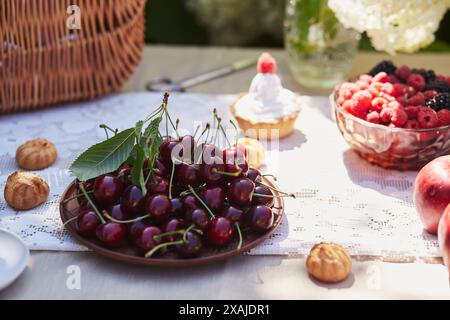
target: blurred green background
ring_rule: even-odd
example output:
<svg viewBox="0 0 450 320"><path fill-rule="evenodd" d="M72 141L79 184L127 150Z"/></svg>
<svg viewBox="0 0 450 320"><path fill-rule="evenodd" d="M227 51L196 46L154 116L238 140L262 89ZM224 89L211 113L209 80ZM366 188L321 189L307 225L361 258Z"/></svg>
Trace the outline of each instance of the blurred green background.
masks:
<svg viewBox="0 0 450 320"><path fill-rule="evenodd" d="M147 27L146 42L156 44L201 45L211 45L257 47L283 47L283 21L285 0L148 0L147 11ZM450 51L450 10L445 16L436 35L436 41L423 51ZM360 45L362 50L373 50L368 39L364 36Z"/></svg>

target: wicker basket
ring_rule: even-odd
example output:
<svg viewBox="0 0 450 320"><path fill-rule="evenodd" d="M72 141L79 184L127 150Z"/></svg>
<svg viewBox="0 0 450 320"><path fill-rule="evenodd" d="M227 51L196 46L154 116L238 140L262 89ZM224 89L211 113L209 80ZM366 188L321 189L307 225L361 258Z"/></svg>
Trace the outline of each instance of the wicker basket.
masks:
<svg viewBox="0 0 450 320"><path fill-rule="evenodd" d="M146 0L20 0L0 0L0 113L9 113L40 108L54 104L76 100L91 99L117 90L124 84L140 61L144 44L145 19L144 12ZM76 30L67 28L67 21L71 16L68 12L68 6L74 3L80 8L81 28Z"/></svg>

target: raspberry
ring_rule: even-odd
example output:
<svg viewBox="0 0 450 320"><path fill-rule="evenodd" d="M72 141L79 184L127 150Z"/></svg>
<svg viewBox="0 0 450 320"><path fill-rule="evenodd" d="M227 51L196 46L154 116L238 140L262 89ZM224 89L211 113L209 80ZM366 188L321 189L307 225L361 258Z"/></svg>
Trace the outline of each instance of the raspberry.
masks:
<svg viewBox="0 0 450 320"><path fill-rule="evenodd" d="M338 105L342 106L343 104L346 100L344 97L338 97L336 101Z"/></svg>
<svg viewBox="0 0 450 320"><path fill-rule="evenodd" d="M353 114L353 111L356 104L354 100L348 100L344 102L342 106L345 111L351 114Z"/></svg>
<svg viewBox="0 0 450 320"><path fill-rule="evenodd" d="M425 80L423 76L419 74L415 74L413 73L408 77L407 84L417 90L420 91L424 89L426 84Z"/></svg>
<svg viewBox="0 0 450 320"><path fill-rule="evenodd" d="M417 93L417 91L414 87L410 86L406 86L404 92L408 98L409 98L413 96Z"/></svg>
<svg viewBox="0 0 450 320"><path fill-rule="evenodd" d="M369 109L360 104L356 103L353 108L351 113L355 116L362 119L365 119L367 114L369 111Z"/></svg>
<svg viewBox="0 0 450 320"><path fill-rule="evenodd" d="M387 104L387 108L393 109L393 110L401 108L403 108L403 107L399 102L395 101L392 101Z"/></svg>
<svg viewBox="0 0 450 320"><path fill-rule="evenodd" d="M415 106L409 106L404 109L408 116L408 119L417 119L417 115L420 108L421 107Z"/></svg>
<svg viewBox="0 0 450 320"><path fill-rule="evenodd" d="M366 117L366 121L377 124L380 124L381 122L380 118L380 114L376 111L371 111Z"/></svg>
<svg viewBox="0 0 450 320"><path fill-rule="evenodd" d="M344 110L353 115L359 118L364 119L365 119L366 115L367 115L368 109L364 107L355 100L351 99L344 102L343 106L342 106Z"/></svg>
<svg viewBox="0 0 450 320"><path fill-rule="evenodd" d="M433 70L419 69L412 69L412 73L421 75L424 79L426 83L428 83L435 80L436 79L436 75L434 71Z"/></svg>
<svg viewBox="0 0 450 320"><path fill-rule="evenodd" d="M419 122L416 120L408 120L404 127L404 128L411 129L419 129L420 127Z"/></svg>
<svg viewBox="0 0 450 320"><path fill-rule="evenodd" d="M389 83L384 83L381 88L381 91L390 95L392 95L393 91L394 91L394 87L393 84L388 82Z"/></svg>
<svg viewBox="0 0 450 320"><path fill-rule="evenodd" d="M389 81L389 77L387 73L385 72L381 72L377 74L376 74L373 79L373 82L378 82L385 83Z"/></svg>
<svg viewBox="0 0 450 320"><path fill-rule="evenodd" d="M405 112L403 108L398 108L393 110L392 118L391 119L391 123L395 125L397 127L403 127L406 123L408 120L408 116L406 112Z"/></svg>
<svg viewBox="0 0 450 320"><path fill-rule="evenodd" d="M346 101L347 100L351 98L353 94L351 90L346 88L340 88L339 93L339 97L343 97Z"/></svg>
<svg viewBox="0 0 450 320"><path fill-rule="evenodd" d="M380 92L378 96L383 98L387 100L388 102L395 101L396 99L390 95L386 93L382 92Z"/></svg>
<svg viewBox="0 0 450 320"><path fill-rule="evenodd" d="M389 75L388 77L389 81L391 84L400 83L401 81L394 75Z"/></svg>
<svg viewBox="0 0 450 320"><path fill-rule="evenodd" d="M395 74L397 77L399 79L405 83L411 74L411 70L408 66L404 65L399 67L398 67L395 73Z"/></svg>
<svg viewBox="0 0 450 320"><path fill-rule="evenodd" d="M261 73L269 73L273 74L276 73L277 66L276 61L269 53L266 52L260 55L258 62L258 72Z"/></svg>
<svg viewBox="0 0 450 320"><path fill-rule="evenodd" d="M377 112L381 112L382 109L387 106L388 101L385 99L381 97L377 97L373 99L371 103L372 107L371 109Z"/></svg>
<svg viewBox="0 0 450 320"><path fill-rule="evenodd" d="M380 116L381 123L382 123L386 125L389 125L391 122L393 114L393 110L389 108L385 108L381 111Z"/></svg>
<svg viewBox="0 0 450 320"><path fill-rule="evenodd" d="M430 100L434 98L438 93L437 91L433 90L428 90L424 92L424 95L426 100Z"/></svg>
<svg viewBox="0 0 450 320"><path fill-rule="evenodd" d="M417 94L407 100L409 106L421 106L425 105L425 97L423 93L422 92L418 92Z"/></svg>
<svg viewBox="0 0 450 320"><path fill-rule="evenodd" d="M373 98L377 97L380 92L382 84L380 83L372 83L367 90L370 92Z"/></svg>
<svg viewBox="0 0 450 320"><path fill-rule="evenodd" d="M359 88L356 86L357 85L351 82L346 82L341 85L340 89L348 89L353 93L355 93L359 91Z"/></svg>
<svg viewBox="0 0 450 320"><path fill-rule="evenodd" d="M407 97L403 95L402 95L398 97L397 96L396 101L399 103L403 106L406 106L407 104Z"/></svg>
<svg viewBox="0 0 450 320"><path fill-rule="evenodd" d="M357 102L357 104L361 106L362 108L369 109L371 105L372 97L371 93L367 90L362 90L364 91L360 91L354 94L352 98Z"/></svg>
<svg viewBox="0 0 450 320"><path fill-rule="evenodd" d="M446 126L450 125L450 110L445 109L441 109L437 114L439 122L439 126Z"/></svg>
<svg viewBox="0 0 450 320"><path fill-rule="evenodd" d="M437 114L433 109L425 107L421 107L418 112L417 117L419 123L421 128L433 128L439 125L439 120Z"/></svg>
<svg viewBox="0 0 450 320"><path fill-rule="evenodd" d="M393 83L393 90L391 94L393 97L397 97L401 96L404 92L404 90L405 86L403 84L399 83L395 83L394 85Z"/></svg>
<svg viewBox="0 0 450 320"><path fill-rule="evenodd" d="M355 84L357 85L359 89L364 90L368 88L370 84L367 82L361 80L357 80Z"/></svg>
<svg viewBox="0 0 450 320"><path fill-rule="evenodd" d="M373 77L370 75L367 74L363 74L359 76L359 80L366 82L370 84L372 83Z"/></svg>

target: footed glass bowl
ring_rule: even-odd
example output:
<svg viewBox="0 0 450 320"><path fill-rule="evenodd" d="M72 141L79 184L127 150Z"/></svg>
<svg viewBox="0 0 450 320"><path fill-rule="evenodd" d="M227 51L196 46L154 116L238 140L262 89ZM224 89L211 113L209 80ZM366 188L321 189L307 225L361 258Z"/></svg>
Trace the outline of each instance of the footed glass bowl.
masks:
<svg viewBox="0 0 450 320"><path fill-rule="evenodd" d="M432 160L441 156L450 154L450 126L441 127L429 129L415 129L393 128L368 122L352 115L347 112L336 102L337 96L337 90L330 96L330 100L338 127L343 136L350 146L359 156L372 163L388 169L409 170L418 170Z"/></svg>

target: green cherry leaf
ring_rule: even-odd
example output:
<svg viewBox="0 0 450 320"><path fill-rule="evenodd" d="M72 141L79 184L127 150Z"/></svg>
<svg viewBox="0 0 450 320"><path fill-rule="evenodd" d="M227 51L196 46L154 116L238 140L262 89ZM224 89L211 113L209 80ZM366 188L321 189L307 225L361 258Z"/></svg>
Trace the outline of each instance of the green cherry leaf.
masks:
<svg viewBox="0 0 450 320"><path fill-rule="evenodd" d="M148 125L143 134L143 138L146 139L150 139L155 137L159 135L159 127L162 120L162 117L159 117L155 119Z"/></svg>
<svg viewBox="0 0 450 320"><path fill-rule="evenodd" d="M141 136L144 123L143 121L138 121L135 126L135 133L137 138L140 139Z"/></svg>
<svg viewBox="0 0 450 320"><path fill-rule="evenodd" d="M143 166L145 159L145 154L144 150L139 144L135 145L134 150L133 150L136 154L135 162L131 172L131 180L134 185L139 186L140 186L143 194L145 196L147 192L145 182L143 170Z"/></svg>
<svg viewBox="0 0 450 320"><path fill-rule="evenodd" d="M74 161L69 170L81 181L85 181L116 170L128 159L135 144L136 139L135 128L131 128L116 134L114 137L94 145L83 153Z"/></svg>

